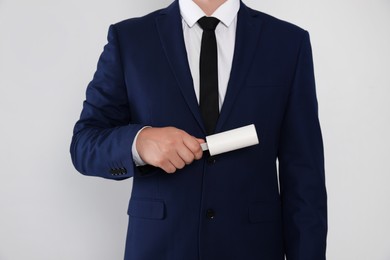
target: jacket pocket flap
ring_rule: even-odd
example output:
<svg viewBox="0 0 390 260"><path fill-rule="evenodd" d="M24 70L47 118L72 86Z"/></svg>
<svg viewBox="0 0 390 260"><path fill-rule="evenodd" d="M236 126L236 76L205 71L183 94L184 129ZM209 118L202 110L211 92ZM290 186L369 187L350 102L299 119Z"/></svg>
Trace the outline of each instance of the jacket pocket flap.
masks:
<svg viewBox="0 0 390 260"><path fill-rule="evenodd" d="M155 200L148 200L132 199L129 204L128 213L131 217L135 217L149 219L163 219L164 217L164 212L165 206L163 201Z"/></svg>
<svg viewBox="0 0 390 260"><path fill-rule="evenodd" d="M281 208L280 203L276 202L258 202L252 204L249 209L249 218L252 223L261 222L273 221L277 221L281 219Z"/></svg>

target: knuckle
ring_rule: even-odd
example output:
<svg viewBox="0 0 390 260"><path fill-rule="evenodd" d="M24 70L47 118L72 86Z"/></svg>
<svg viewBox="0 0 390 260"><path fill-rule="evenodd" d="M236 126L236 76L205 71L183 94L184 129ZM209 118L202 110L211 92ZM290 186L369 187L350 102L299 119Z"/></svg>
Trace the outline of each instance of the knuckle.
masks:
<svg viewBox="0 0 390 260"><path fill-rule="evenodd" d="M165 140L165 145L163 147L163 151L167 153L168 152L172 150L177 144L177 140L174 138L169 138Z"/></svg>
<svg viewBox="0 0 390 260"><path fill-rule="evenodd" d="M161 167L165 165L166 161L164 157L161 157L157 158L155 162L158 167Z"/></svg>
<svg viewBox="0 0 390 260"><path fill-rule="evenodd" d="M168 146L163 146L161 149L161 153L164 155L169 153L170 149L169 150Z"/></svg>

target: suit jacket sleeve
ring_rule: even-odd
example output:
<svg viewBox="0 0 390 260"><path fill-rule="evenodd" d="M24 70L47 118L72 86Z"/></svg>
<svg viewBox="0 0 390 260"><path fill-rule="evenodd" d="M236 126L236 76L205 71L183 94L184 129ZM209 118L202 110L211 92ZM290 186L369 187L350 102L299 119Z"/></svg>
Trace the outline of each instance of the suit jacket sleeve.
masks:
<svg viewBox="0 0 390 260"><path fill-rule="evenodd" d="M144 126L132 123L131 114L128 102L128 95L124 78L120 55L120 47L117 38L116 30L114 24L109 28L108 38L108 42L98 62L97 70L92 80L88 86L82 112L79 120L75 126L70 150L73 164L78 171L84 174L119 180L133 176L136 168L132 160L131 148L133 140L138 131Z"/></svg>
<svg viewBox="0 0 390 260"><path fill-rule="evenodd" d="M284 232L287 260L307 260L312 259L321 260L325 259L327 225L327 198L325 185L324 168L323 147L318 115L311 47L308 33L306 31L300 47L293 83L291 87L288 103L282 127L278 158L279 160L280 188L282 201Z"/></svg>

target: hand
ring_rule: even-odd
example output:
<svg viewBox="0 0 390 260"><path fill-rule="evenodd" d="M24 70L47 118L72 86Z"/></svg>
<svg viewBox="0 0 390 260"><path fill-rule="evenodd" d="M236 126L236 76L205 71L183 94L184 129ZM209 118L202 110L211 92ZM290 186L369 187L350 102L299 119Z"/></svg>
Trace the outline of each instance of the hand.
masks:
<svg viewBox="0 0 390 260"><path fill-rule="evenodd" d="M173 127L165 127L163 128L146 128L141 131L137 137L136 148L141 159L147 164L158 167L169 173L174 173L177 169L181 169L195 160L199 160L203 154L200 144L205 142L204 140L193 137L184 131Z"/></svg>

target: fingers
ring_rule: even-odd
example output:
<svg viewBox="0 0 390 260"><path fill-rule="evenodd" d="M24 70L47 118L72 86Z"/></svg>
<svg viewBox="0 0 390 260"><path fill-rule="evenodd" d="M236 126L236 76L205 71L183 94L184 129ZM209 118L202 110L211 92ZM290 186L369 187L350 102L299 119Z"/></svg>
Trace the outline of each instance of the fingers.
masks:
<svg viewBox="0 0 390 260"><path fill-rule="evenodd" d="M203 139L199 139L189 135L184 138L183 137L183 142L188 149L192 155L193 157L191 161L188 164L192 162L194 160L198 160L202 158L203 152L200 145L202 143L204 143Z"/></svg>
<svg viewBox="0 0 390 260"><path fill-rule="evenodd" d="M177 169L181 169L192 162L201 158L203 154L200 144L200 142L205 142L201 139L198 139L179 129L172 127L168 127L164 128L144 128L139 134L136 141L136 148L142 160L146 163L160 168L169 173L174 173Z"/></svg>
<svg viewBox="0 0 390 260"><path fill-rule="evenodd" d="M166 173L171 174L176 172L177 168L173 163L170 162L172 161L167 160L165 161L164 161L160 164L159 165L155 165L155 166L160 168L166 172Z"/></svg>
<svg viewBox="0 0 390 260"><path fill-rule="evenodd" d="M192 153L190 149L182 149L178 151L178 154L182 162L184 162L186 166L187 165L191 164L195 159L195 157L194 153Z"/></svg>
<svg viewBox="0 0 390 260"><path fill-rule="evenodd" d="M176 169L183 169L186 165L187 163L183 160L179 154L180 153L179 151L173 155L169 157L169 160L171 163L175 168Z"/></svg>

